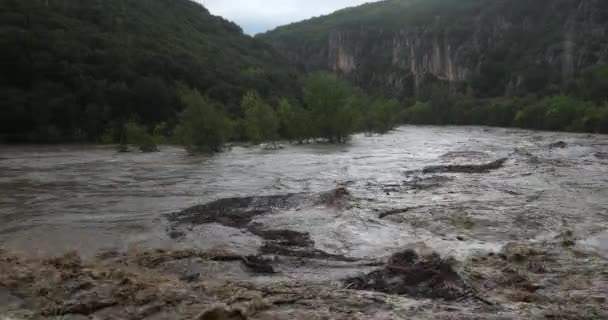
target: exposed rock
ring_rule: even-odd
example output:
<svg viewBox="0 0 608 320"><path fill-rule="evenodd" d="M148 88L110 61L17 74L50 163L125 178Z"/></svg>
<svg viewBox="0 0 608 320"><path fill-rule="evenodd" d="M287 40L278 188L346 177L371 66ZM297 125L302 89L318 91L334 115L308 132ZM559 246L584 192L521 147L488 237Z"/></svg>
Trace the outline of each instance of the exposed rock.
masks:
<svg viewBox="0 0 608 320"><path fill-rule="evenodd" d="M256 216L269 213L277 209L284 209L295 208L300 203L306 200L306 196L301 194L288 194L283 195L256 197L228 198L217 200L206 204L200 205L169 215L169 220L179 225L187 224L192 225L197 225L211 223L218 223L228 227L241 228L245 228L252 220Z"/></svg>
<svg viewBox="0 0 608 320"><path fill-rule="evenodd" d="M599 159L608 159L608 152L598 152L594 154L595 157Z"/></svg>
<svg viewBox="0 0 608 320"><path fill-rule="evenodd" d="M563 149L567 147L569 145L565 142L563 141L560 141L553 143L549 145L549 148L554 149Z"/></svg>
<svg viewBox="0 0 608 320"><path fill-rule="evenodd" d="M178 229L180 226L213 223L218 223L230 227L246 230L264 239L264 243L258 250L259 256L247 256L233 255L213 257L214 260L219 261L226 258L232 261L240 260L247 268L257 273L275 273L272 262L263 258L262 255L273 255L311 259L322 259L335 261L354 262L358 260L339 255L334 255L315 248L309 233L283 229L276 230L266 229L261 225L252 222L256 216L272 213L276 210L287 210L304 206L320 206L333 207L345 205L350 198L350 193L344 186L330 191L318 194L293 194L257 197L230 198L222 199L194 207L169 215L169 220L174 223L167 231L172 238L180 238L185 236L185 231ZM141 257L141 265L153 267L166 261L178 258L183 254L187 257L197 255L192 252L182 252L178 251Z"/></svg>
<svg viewBox="0 0 608 320"><path fill-rule="evenodd" d="M347 200L350 193L346 188L341 187L330 191L318 194L308 194L304 193L253 197L227 198L221 199L208 203L192 207L169 215L168 219L176 225L196 225L212 223L218 223L225 226L236 228L246 228L255 217L260 215L272 213L277 210L286 210L298 208L302 206L320 205L333 206L341 205Z"/></svg>
<svg viewBox="0 0 608 320"><path fill-rule="evenodd" d="M457 165L447 165L433 166L422 169L424 174L439 173L485 173L502 168L508 159L504 158L489 163L481 164Z"/></svg>
<svg viewBox="0 0 608 320"><path fill-rule="evenodd" d="M276 273L269 260L260 256L250 255L242 258L244 265L254 272L264 274L272 274Z"/></svg>
<svg viewBox="0 0 608 320"><path fill-rule="evenodd" d="M372 272L366 275L345 280L346 287L359 290L372 290L392 294L407 295L412 297L431 298L439 298L447 300L453 300L460 299L466 296L469 289L465 283L454 269L450 260L444 260L437 254L421 257L415 250L409 249L392 255L384 268Z"/></svg>
<svg viewBox="0 0 608 320"><path fill-rule="evenodd" d="M345 201L349 199L351 194L344 186L339 188L335 189L328 192L322 193L319 197L318 203L330 207L339 207L343 205Z"/></svg>

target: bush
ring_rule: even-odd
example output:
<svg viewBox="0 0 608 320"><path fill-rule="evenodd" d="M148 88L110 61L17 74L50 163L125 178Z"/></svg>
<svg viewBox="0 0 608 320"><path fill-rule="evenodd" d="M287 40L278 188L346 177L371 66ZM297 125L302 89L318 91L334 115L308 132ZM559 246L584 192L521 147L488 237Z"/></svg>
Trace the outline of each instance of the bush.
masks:
<svg viewBox="0 0 608 320"><path fill-rule="evenodd" d="M317 73L308 76L305 80L304 87L304 100L306 107L310 110L312 122L314 126L314 136L327 139L331 142L342 143L347 141L356 128L357 122L357 110L358 96L352 86L333 75L325 73Z"/></svg>
<svg viewBox="0 0 608 320"><path fill-rule="evenodd" d="M399 109L399 102L395 100L377 99L365 107L362 113L362 117L361 121L363 130L369 134L385 134L394 128L398 124L400 112Z"/></svg>
<svg viewBox="0 0 608 320"><path fill-rule="evenodd" d="M153 136L148 133L146 128L134 122L129 122L124 126L126 141L123 143L135 145L143 152L154 152L158 151L157 145Z"/></svg>
<svg viewBox="0 0 608 320"><path fill-rule="evenodd" d="M250 141L257 144L267 141L276 141L278 137L279 121L272 107L265 102L256 92L250 90L243 98L241 106L244 111L244 118L243 120L246 137Z"/></svg>
<svg viewBox="0 0 608 320"><path fill-rule="evenodd" d="M231 126L230 122L222 111L219 104L203 96L196 90L187 89L182 91L181 98L186 108L181 114L179 118L179 122L175 130L175 138L177 142L185 146L188 151L192 153L203 153L218 152L222 150L224 144L230 136Z"/></svg>
<svg viewBox="0 0 608 320"><path fill-rule="evenodd" d="M309 111L299 106L294 106L286 99L280 99L278 110L278 115L280 123L280 134L291 142L296 142L301 143L312 138L313 134L311 129L312 125Z"/></svg>

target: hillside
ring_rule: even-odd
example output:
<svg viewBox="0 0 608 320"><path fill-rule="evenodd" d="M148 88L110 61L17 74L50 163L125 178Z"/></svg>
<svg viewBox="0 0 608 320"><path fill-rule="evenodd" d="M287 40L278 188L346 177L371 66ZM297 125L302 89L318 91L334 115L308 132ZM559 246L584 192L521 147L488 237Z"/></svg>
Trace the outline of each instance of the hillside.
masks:
<svg viewBox="0 0 608 320"><path fill-rule="evenodd" d="M152 127L162 122L173 122L182 107L177 93L179 85L195 88L226 106L229 115L240 114L240 100L246 90L255 89L264 97L289 95L294 89L295 77L279 55L270 47L244 34L237 25L210 14L202 5L186 0L110 0L98 1L62 0L3 0L0 6L0 141L17 142L73 141L96 141L103 133L127 120L133 120Z"/></svg>
<svg viewBox="0 0 608 320"><path fill-rule="evenodd" d="M567 83L582 70L590 66L608 62L608 2L599 0L555 0L539 1L517 0L388 0L342 10L330 15L316 18L282 27L257 37L270 44L294 63L306 70L327 70L335 72L367 88L402 98L415 96L426 81L439 79L449 81L456 88L479 97L494 97L507 95L554 94L565 88Z"/></svg>

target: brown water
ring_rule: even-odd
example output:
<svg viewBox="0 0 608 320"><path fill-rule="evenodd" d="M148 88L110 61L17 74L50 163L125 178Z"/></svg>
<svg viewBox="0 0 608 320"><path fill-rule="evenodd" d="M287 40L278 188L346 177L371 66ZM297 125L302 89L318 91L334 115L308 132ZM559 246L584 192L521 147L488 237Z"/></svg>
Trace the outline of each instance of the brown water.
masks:
<svg viewBox="0 0 608 320"><path fill-rule="evenodd" d="M583 246L608 254L608 136L470 127L413 127L407 126L381 137L355 136L350 144L338 146L326 145L289 146L281 150L271 151L256 147L238 147L214 156L189 156L180 148L166 146L158 153L116 153L112 147L84 146L0 146L0 246L29 255L54 255L71 250L92 255L101 248L164 247L227 248L247 252L256 250L262 240L244 231L214 224L195 227L179 242L168 237L166 214L225 197L269 195L305 192L323 192L344 184L352 194L356 205L347 210L310 208L305 210L290 210L260 217L256 221L269 227L309 232L319 249L332 253L362 258L385 256L402 247L421 242L442 253L463 257L476 250L495 250L509 241L552 237L565 229L573 230ZM485 173L454 173L424 174L419 170L432 165L486 163L503 158L509 159L502 168ZM406 213L379 219L379 212L397 208L412 208ZM548 148L555 141L567 142L567 148Z"/></svg>

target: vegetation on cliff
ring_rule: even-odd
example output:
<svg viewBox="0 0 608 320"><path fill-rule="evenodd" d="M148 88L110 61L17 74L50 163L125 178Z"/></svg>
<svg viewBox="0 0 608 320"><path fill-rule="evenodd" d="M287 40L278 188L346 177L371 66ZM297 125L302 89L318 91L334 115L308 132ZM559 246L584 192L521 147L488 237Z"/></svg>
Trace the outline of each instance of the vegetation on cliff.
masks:
<svg viewBox="0 0 608 320"><path fill-rule="evenodd" d="M388 0L367 4L278 28L257 37L273 46L293 63L308 71L327 70L360 86L370 93L398 98L404 107L392 107L390 112L403 122L416 124L513 126L533 129L599 132L608 132L608 64L608 42L604 41L608 30L608 3L588 0L555 0L533 3L522 0ZM365 121L374 122L372 112L366 115Z"/></svg>
<svg viewBox="0 0 608 320"><path fill-rule="evenodd" d="M447 81L476 97L486 98L508 95L524 95L528 94L555 95L565 90L570 80L588 67L608 61L608 44L605 40L608 29L608 3L604 1L578 0L555 0L531 2L523 0L386 0L338 11L332 14L284 26L258 36L260 40L269 43L291 61L307 70L324 70L333 71L369 90L402 98L417 96L428 75Z"/></svg>

